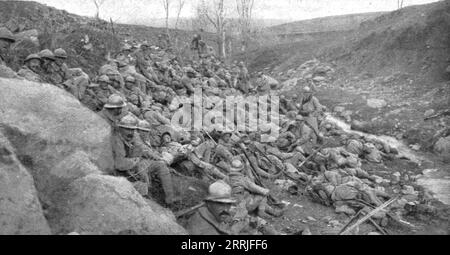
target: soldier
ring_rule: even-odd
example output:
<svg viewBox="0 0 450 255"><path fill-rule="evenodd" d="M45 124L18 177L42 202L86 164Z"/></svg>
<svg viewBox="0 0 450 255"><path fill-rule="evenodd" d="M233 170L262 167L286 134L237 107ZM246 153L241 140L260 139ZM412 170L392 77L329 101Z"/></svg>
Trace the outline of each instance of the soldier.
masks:
<svg viewBox="0 0 450 255"><path fill-rule="evenodd" d="M55 56L55 64L56 69L55 71L61 78L64 82L63 83L67 91L74 95L77 99L82 100L83 96L84 98L85 91L89 83L89 76L85 73L79 68L69 68L65 62L67 58L67 54L65 50L61 48L55 50L54 54Z"/></svg>
<svg viewBox="0 0 450 255"><path fill-rule="evenodd" d="M341 203L350 202L359 199L374 205L379 206L383 203L378 197L390 199L389 195L380 190L372 188L354 175L362 173L364 171L349 172L337 170L332 171L327 171L312 179L310 184L307 188L307 192L315 199L327 205L339 202Z"/></svg>
<svg viewBox="0 0 450 255"><path fill-rule="evenodd" d="M322 149L318 154L317 152L317 156L326 159L327 165L326 164L327 169L346 168L359 168L361 167L361 163L357 155L353 154L349 152L343 147L337 147L333 148L328 148Z"/></svg>
<svg viewBox="0 0 450 255"><path fill-rule="evenodd" d="M212 177L222 179L226 179L227 175L224 174L218 169L213 165L208 162L202 159L208 160L204 153L206 152L202 150L202 148L198 149L202 144L202 140L199 136L192 139L191 144L192 147L187 151L187 160L180 163L190 172L198 171Z"/></svg>
<svg viewBox="0 0 450 255"><path fill-rule="evenodd" d="M97 80L98 86L99 84L98 89L95 89L95 91L97 98L101 101L102 105L100 106L104 107L102 106L107 102L109 97L114 94L115 90L110 86L110 82L109 77L105 75L101 75Z"/></svg>
<svg viewBox="0 0 450 255"><path fill-rule="evenodd" d="M102 117L111 125L113 129L116 129L117 125L117 123L128 113L123 109L127 106L123 99L120 95L118 95L114 94L109 97L107 102L103 107L102 111L98 114Z"/></svg>
<svg viewBox="0 0 450 255"><path fill-rule="evenodd" d="M1 27L0 30L0 65L5 65L6 67L6 60L8 53L10 45L14 43L16 41L13 35L7 28L3 27Z"/></svg>
<svg viewBox="0 0 450 255"><path fill-rule="evenodd" d="M64 80L63 79L60 75L56 73L57 67L56 69L55 63L56 59L53 52L48 49L45 49L38 53L38 54L42 61L40 62L42 63L41 68L41 74L40 74L43 80L48 83L52 84L60 88L63 88L62 84Z"/></svg>
<svg viewBox="0 0 450 255"><path fill-rule="evenodd" d="M219 181L209 185L209 195L205 200L205 205L197 210L193 216L189 218L186 228L189 234L194 235L231 235L232 233L227 223L230 219L231 215L230 210L232 205L236 202L231 195L231 187L223 181Z"/></svg>
<svg viewBox="0 0 450 255"><path fill-rule="evenodd" d="M30 54L25 60L24 64L26 64L18 71L18 75L30 81L39 82L43 82L43 81L39 74L40 73L41 59L37 54Z"/></svg>
<svg viewBox="0 0 450 255"><path fill-rule="evenodd" d="M283 213L282 209L279 211L271 207L267 203L267 197L269 196L270 190L262 187L254 183L249 177L245 176L244 171L245 167L241 160L236 157L233 161L231 165L231 169L229 175L229 181L232 188L232 193L233 197L237 199L237 206L238 210L246 210L249 214L256 213L259 217L266 218L270 217L266 213L276 217L280 217Z"/></svg>
<svg viewBox="0 0 450 255"><path fill-rule="evenodd" d="M153 148L159 147L161 143L161 140L159 132L151 126L151 124L144 120L140 120L138 124L138 130L142 141L145 145L153 150ZM156 157L155 155L154 159L157 160L163 160L161 155L155 151L155 154L159 155Z"/></svg>
<svg viewBox="0 0 450 255"><path fill-rule="evenodd" d="M299 146L301 146L302 150L304 151L306 155L310 155L313 153L314 149L317 145L317 137L315 133L312 128L308 125L306 123L305 119L300 115L299 114L296 118L296 124L291 126L287 131L291 132L295 135L296 139L295 143L291 145L291 147L289 151Z"/></svg>
<svg viewBox="0 0 450 255"><path fill-rule="evenodd" d="M304 87L302 96L299 100L300 108L299 113L304 117L306 122L313 130L319 139L322 139L323 137L319 130L319 118L321 113L327 109L324 106L320 104L319 100L315 97L313 92L310 87Z"/></svg>
<svg viewBox="0 0 450 255"><path fill-rule="evenodd" d="M61 76L64 81L69 79L71 76L69 69L65 61L67 58L67 54L65 50L60 48L54 51L55 61L55 67L57 67L58 68L54 71L57 73Z"/></svg>
<svg viewBox="0 0 450 255"><path fill-rule="evenodd" d="M152 100L151 96L149 96L141 89L143 89L147 90L145 86L141 87L141 82L137 82L139 81L133 76L127 76L125 80L125 82L124 93L127 98L131 96L131 95L135 95L138 97L139 103L139 107L143 107L141 106L146 102L150 103Z"/></svg>
<svg viewBox="0 0 450 255"><path fill-rule="evenodd" d="M215 149L215 156L214 154L215 160L215 165L222 169L228 173L230 171L233 154L232 152L234 145L231 139L232 133L230 132L224 132L219 140L219 141Z"/></svg>
<svg viewBox="0 0 450 255"><path fill-rule="evenodd" d="M105 68L104 70L100 70L105 72L100 72L103 76L103 74L107 76L108 76L110 82L110 86L113 91L114 89L114 93L117 94L121 95L123 98L124 96L123 94L124 80L120 73L112 68Z"/></svg>
<svg viewBox="0 0 450 255"><path fill-rule="evenodd" d="M199 40L198 56L201 60L205 58L207 58L207 45L203 40Z"/></svg>
<svg viewBox="0 0 450 255"><path fill-rule="evenodd" d="M195 34L191 43L191 50L197 53L197 55L200 55L199 50L199 43L201 40L201 36L198 34L196 34L196 36Z"/></svg>
<svg viewBox="0 0 450 255"><path fill-rule="evenodd" d="M238 78L238 82L239 90L245 94L248 94L250 89L249 82L250 79L248 71L246 67L245 66L244 62L240 62L239 66L240 68Z"/></svg>
<svg viewBox="0 0 450 255"><path fill-rule="evenodd" d="M155 109L151 107L149 103L145 103L142 110L144 119L150 123L153 128L159 130L165 126L167 126L166 127L171 125L171 121L167 118L163 116L160 112Z"/></svg>
<svg viewBox="0 0 450 255"><path fill-rule="evenodd" d="M183 76L180 80L181 86L186 92L187 96L189 96L193 94L194 92L194 88L192 80L196 78L196 73L194 69L190 67L187 67L183 69L184 72Z"/></svg>
<svg viewBox="0 0 450 255"><path fill-rule="evenodd" d="M139 177L144 180L148 187L151 187L151 183L150 178L151 174L156 173L161 181L164 191L166 204L171 205L175 203L178 200L175 196L170 171L162 161L154 161L155 154L143 145L135 135L138 123L138 121L133 115L128 115L123 117L118 124L118 128L114 133L112 141L115 170L124 175L129 175L133 178Z"/></svg>
<svg viewBox="0 0 450 255"><path fill-rule="evenodd" d="M292 111L293 111L297 112L298 110L296 106L293 102L293 100L292 96L281 95L280 98L280 113L283 114L287 114Z"/></svg>
<svg viewBox="0 0 450 255"><path fill-rule="evenodd" d="M124 88L123 93L124 94L126 99L129 101L130 96L133 95L137 95L138 93L138 89L136 86L136 81L135 77L131 76L127 76L125 79L125 84Z"/></svg>
<svg viewBox="0 0 450 255"><path fill-rule="evenodd" d="M141 113L140 102L139 98L136 94L132 94L128 99L127 106L127 108L126 108L128 112L132 113L136 116L140 118L141 117Z"/></svg>
<svg viewBox="0 0 450 255"><path fill-rule="evenodd" d="M161 147L160 149L162 153L162 155L166 162L169 166L182 161L187 157L188 146L184 146L177 142L173 133L173 131L166 127L166 131L163 131L161 137Z"/></svg>
<svg viewBox="0 0 450 255"><path fill-rule="evenodd" d="M95 83L89 83L87 87L86 92L84 96L80 102L91 110L95 112L97 112L103 109L103 107L106 102L104 102L97 96L99 89L99 85Z"/></svg>

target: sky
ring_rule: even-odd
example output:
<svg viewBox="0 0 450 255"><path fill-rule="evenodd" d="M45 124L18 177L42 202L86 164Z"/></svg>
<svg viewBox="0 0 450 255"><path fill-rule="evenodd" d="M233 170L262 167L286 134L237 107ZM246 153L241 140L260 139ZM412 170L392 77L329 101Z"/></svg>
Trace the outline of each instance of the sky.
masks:
<svg viewBox="0 0 450 255"><path fill-rule="evenodd" d="M255 0L254 18L263 19L279 19L287 21L294 21L321 17L357 13L387 11L392 11L397 9L397 0ZM110 16L115 22L126 23L135 23L142 24L152 19L164 18L164 9L162 4L162 0L105 0L105 4L101 8L101 17L109 20ZM36 1L59 9L63 9L75 14L86 16L95 16L95 7L91 0L72 0L68 1L56 0L34 0ZM192 17L197 0L185 0L186 4L181 14L182 17ZM438 0L404 0L404 6L430 3ZM176 16L175 11L172 11L172 17ZM224 0L232 3L236 0ZM170 0L177 3L180 0Z"/></svg>

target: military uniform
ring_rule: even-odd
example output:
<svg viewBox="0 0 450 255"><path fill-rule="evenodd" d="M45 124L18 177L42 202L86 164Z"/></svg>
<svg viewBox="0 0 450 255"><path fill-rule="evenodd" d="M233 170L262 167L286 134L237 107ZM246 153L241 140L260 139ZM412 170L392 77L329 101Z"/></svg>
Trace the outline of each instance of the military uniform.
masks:
<svg viewBox="0 0 450 255"><path fill-rule="evenodd" d="M309 100L303 97L300 97L299 101L300 105L300 112L304 117L309 126L311 127L316 134L317 136L319 133L319 118L320 110L321 112L324 108L316 97L312 96Z"/></svg>
<svg viewBox="0 0 450 255"><path fill-rule="evenodd" d="M108 110L104 108L105 109L101 109L103 110L99 112L99 115L103 118L114 128L116 128L118 123L123 117L127 115L127 113L128 112L124 111L118 116L115 116L111 114Z"/></svg>
<svg viewBox="0 0 450 255"><path fill-rule="evenodd" d="M190 235L233 235L227 228L227 224L219 223L209 211L206 207L201 207L189 220L186 229Z"/></svg>
<svg viewBox="0 0 450 255"><path fill-rule="evenodd" d="M166 202L170 203L175 197L170 171L162 161L151 161L155 154L143 145L136 136L132 142L127 141L117 132L113 135L112 144L115 170L122 173L124 172L134 174L144 179L149 186L151 185L150 177L152 173L156 173L161 181L166 198Z"/></svg>
<svg viewBox="0 0 450 255"><path fill-rule="evenodd" d="M40 75L32 70L27 66L23 66L18 72L17 74L22 77L26 79L27 80L35 82L43 82L43 81Z"/></svg>

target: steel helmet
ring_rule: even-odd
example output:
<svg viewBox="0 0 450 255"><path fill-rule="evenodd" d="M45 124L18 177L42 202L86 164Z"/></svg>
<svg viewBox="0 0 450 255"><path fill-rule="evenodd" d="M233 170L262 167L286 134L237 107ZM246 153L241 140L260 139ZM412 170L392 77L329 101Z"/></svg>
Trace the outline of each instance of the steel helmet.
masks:
<svg viewBox="0 0 450 255"><path fill-rule="evenodd" d="M31 54L27 56L25 60L25 62L27 62L31 60L36 59L41 61L41 57L37 54Z"/></svg>
<svg viewBox="0 0 450 255"><path fill-rule="evenodd" d="M303 92L306 93L312 93L312 91L310 87L306 86L303 88Z"/></svg>
<svg viewBox="0 0 450 255"><path fill-rule="evenodd" d="M38 53L38 54L41 58L42 59L47 59L55 61L53 60L55 60L55 56L51 50L47 49L45 49Z"/></svg>
<svg viewBox="0 0 450 255"><path fill-rule="evenodd" d="M0 27L0 39L2 39L8 41L12 43L13 43L17 40L14 37L14 36L10 30L5 27Z"/></svg>
<svg viewBox="0 0 450 255"><path fill-rule="evenodd" d="M131 76L127 76L125 81L128 82L135 83L136 81L135 77Z"/></svg>
<svg viewBox="0 0 450 255"><path fill-rule="evenodd" d="M108 76L106 75L102 75L98 78L98 82L103 82L110 83L110 80Z"/></svg>
<svg viewBox="0 0 450 255"><path fill-rule="evenodd" d="M120 95L114 94L108 98L107 102L104 106L104 108L109 109L111 109L124 108L126 105L123 98Z"/></svg>
<svg viewBox="0 0 450 255"><path fill-rule="evenodd" d="M59 48L55 50L54 53L55 57L65 59L67 58L67 54L65 50L61 48Z"/></svg>
<svg viewBox="0 0 450 255"><path fill-rule="evenodd" d="M128 114L119 121L118 126L118 127L127 129L131 129L133 130L137 129L138 124L138 120L133 116L129 114Z"/></svg>
<svg viewBox="0 0 450 255"><path fill-rule="evenodd" d="M141 131L148 132L152 131L151 130L151 126L148 122L144 120L140 120L138 123L138 125L137 129Z"/></svg>
<svg viewBox="0 0 450 255"><path fill-rule="evenodd" d="M241 172L244 168L244 166L241 160L237 159L234 159L231 164L231 168L230 171L233 172Z"/></svg>
<svg viewBox="0 0 450 255"><path fill-rule="evenodd" d="M232 197L231 193L232 189L231 188L228 184L221 180L214 183L209 186L209 196L204 200L207 201L230 204L236 203L236 200Z"/></svg>
<svg viewBox="0 0 450 255"><path fill-rule="evenodd" d="M190 73L194 74L197 72L191 67L185 67L184 70L185 73Z"/></svg>

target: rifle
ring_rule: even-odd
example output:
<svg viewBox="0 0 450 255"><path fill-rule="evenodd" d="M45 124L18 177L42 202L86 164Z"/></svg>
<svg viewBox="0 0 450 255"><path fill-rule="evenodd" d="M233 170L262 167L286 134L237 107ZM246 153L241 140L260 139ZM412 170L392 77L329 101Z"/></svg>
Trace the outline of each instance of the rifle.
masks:
<svg viewBox="0 0 450 255"><path fill-rule="evenodd" d="M256 166L253 165L252 161L250 161L249 157L246 150L245 149L244 145L241 143L239 145L242 150L245 157L249 163L250 167L250 169L252 172L255 178L255 183L260 186L267 189L267 187L262 183L261 179L256 170ZM272 203L276 204L280 204L278 201L273 195L269 194L268 197L271 201Z"/></svg>
<svg viewBox="0 0 450 255"><path fill-rule="evenodd" d="M202 129L203 133L204 131L205 133L214 143L216 147L218 144L216 142L211 136L208 132L209 131L207 131L204 129Z"/></svg>
<svg viewBox="0 0 450 255"><path fill-rule="evenodd" d="M450 116L450 109L449 109L442 111L438 113L428 117L424 119L425 121L429 120L442 116Z"/></svg>
<svg viewBox="0 0 450 255"><path fill-rule="evenodd" d="M206 204L203 202L199 204L187 209L180 211L176 213L175 214L176 218L179 218L192 212L204 206Z"/></svg>
<svg viewBox="0 0 450 255"><path fill-rule="evenodd" d="M298 167L299 168L303 167L306 163L310 160L326 146L327 146L329 142L327 142L324 144L315 151L302 162Z"/></svg>
<svg viewBox="0 0 450 255"><path fill-rule="evenodd" d="M274 163L271 159L267 157L267 155L260 150L257 146L255 146L256 150L267 160L273 165L274 165L275 169L276 167L278 171L279 172L273 175L278 176L278 174L282 173L283 171L283 169L278 168L278 165Z"/></svg>

